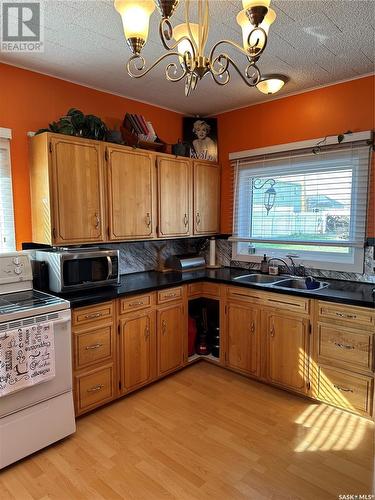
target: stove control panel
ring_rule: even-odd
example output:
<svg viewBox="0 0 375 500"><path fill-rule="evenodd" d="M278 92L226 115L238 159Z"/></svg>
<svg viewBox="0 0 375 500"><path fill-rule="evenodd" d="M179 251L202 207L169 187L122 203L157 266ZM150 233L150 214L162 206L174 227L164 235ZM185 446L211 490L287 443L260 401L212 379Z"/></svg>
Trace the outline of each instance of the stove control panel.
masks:
<svg viewBox="0 0 375 500"><path fill-rule="evenodd" d="M32 280L33 278L31 264L29 255L24 252L13 252L9 253L0 253L0 293L8 293L12 291L17 291L32 289Z"/></svg>

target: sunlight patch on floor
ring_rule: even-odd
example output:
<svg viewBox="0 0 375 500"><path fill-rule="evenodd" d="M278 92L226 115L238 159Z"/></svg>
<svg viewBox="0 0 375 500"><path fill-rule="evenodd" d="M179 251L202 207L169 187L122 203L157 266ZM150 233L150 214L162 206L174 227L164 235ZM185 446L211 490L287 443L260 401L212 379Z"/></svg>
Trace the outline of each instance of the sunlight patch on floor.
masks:
<svg viewBox="0 0 375 500"><path fill-rule="evenodd" d="M352 414L346 413L329 406L322 404L318 405L312 404L294 421L308 430L306 435L294 450L298 452L312 451L353 450L357 448L363 439L366 432L371 425L373 428L373 422Z"/></svg>

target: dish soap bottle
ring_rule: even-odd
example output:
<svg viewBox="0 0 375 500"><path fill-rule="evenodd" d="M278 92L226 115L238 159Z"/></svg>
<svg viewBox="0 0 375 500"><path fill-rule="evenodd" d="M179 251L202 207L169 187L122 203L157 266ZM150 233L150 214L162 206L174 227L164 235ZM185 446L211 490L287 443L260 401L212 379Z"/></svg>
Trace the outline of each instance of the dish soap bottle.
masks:
<svg viewBox="0 0 375 500"><path fill-rule="evenodd" d="M266 254L264 254L263 260L261 261L260 272L264 274L268 274L269 270L269 263L268 263Z"/></svg>

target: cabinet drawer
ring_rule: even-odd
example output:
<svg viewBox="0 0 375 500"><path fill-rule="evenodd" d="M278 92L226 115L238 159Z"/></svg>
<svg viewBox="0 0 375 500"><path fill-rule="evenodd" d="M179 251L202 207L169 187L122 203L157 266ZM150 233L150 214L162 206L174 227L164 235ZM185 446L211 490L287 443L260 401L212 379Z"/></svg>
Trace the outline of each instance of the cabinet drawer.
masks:
<svg viewBox="0 0 375 500"><path fill-rule="evenodd" d="M182 287L174 287L176 288L172 288L165 290L159 291L157 294L157 303L160 304L181 299L183 295L183 291Z"/></svg>
<svg viewBox="0 0 375 500"><path fill-rule="evenodd" d="M205 296L206 295L220 296L220 286L221 285L212 283L204 282L202 285L202 292Z"/></svg>
<svg viewBox="0 0 375 500"><path fill-rule="evenodd" d="M271 293L273 294L267 293L264 296L266 304L274 308L279 309L287 310L290 312L295 312L304 314L308 314L310 309L310 300L295 296L281 294Z"/></svg>
<svg viewBox="0 0 375 500"><path fill-rule="evenodd" d="M226 294L229 299L248 301L254 303L261 303L263 299L264 294L255 290L239 287L228 287Z"/></svg>
<svg viewBox="0 0 375 500"><path fill-rule="evenodd" d="M134 311L143 309L152 306L152 300L153 294L147 294L143 295L134 296L129 298L120 299L120 314Z"/></svg>
<svg viewBox="0 0 375 500"><path fill-rule="evenodd" d="M74 309L72 315L73 319L72 323L73 327L75 326L79 326L106 319L112 319L113 311L113 302L107 302L98 304L91 306L85 307L81 307Z"/></svg>
<svg viewBox="0 0 375 500"><path fill-rule="evenodd" d="M114 377L112 364L103 367L75 377L77 413L79 413L91 409L112 399L114 395L113 386L113 381Z"/></svg>
<svg viewBox="0 0 375 500"><path fill-rule="evenodd" d="M338 304L319 301L318 313L320 319L328 319L342 321L348 325L365 327L369 329L373 329L375 325L375 310L365 308L349 306Z"/></svg>
<svg viewBox="0 0 375 500"><path fill-rule="evenodd" d="M368 370L372 370L373 344L373 335L364 331L353 330L324 323L318 323L318 355L338 364L345 365L349 368L355 369L358 368Z"/></svg>
<svg viewBox="0 0 375 500"><path fill-rule="evenodd" d="M202 293L203 286L202 288L203 283L193 283L188 285L188 295L189 297L194 296L200 296Z"/></svg>
<svg viewBox="0 0 375 500"><path fill-rule="evenodd" d="M113 328L111 324L100 328L96 328L92 330L74 334L74 366L76 370L89 366L93 364L107 360L113 356Z"/></svg>
<svg viewBox="0 0 375 500"><path fill-rule="evenodd" d="M318 398L339 407L347 409L360 414L371 416L372 412L372 403L373 379L364 375L355 374L342 370L335 369L324 366L319 366L318 371Z"/></svg>

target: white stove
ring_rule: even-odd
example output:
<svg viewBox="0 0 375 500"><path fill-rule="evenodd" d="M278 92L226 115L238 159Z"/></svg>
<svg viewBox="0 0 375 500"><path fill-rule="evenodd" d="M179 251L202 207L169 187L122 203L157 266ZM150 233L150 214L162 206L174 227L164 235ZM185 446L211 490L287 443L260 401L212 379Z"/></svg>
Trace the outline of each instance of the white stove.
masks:
<svg viewBox="0 0 375 500"><path fill-rule="evenodd" d="M29 255L25 252L0 254L0 469L65 437L75 432L75 422L72 392L71 328L70 305L68 301L32 289L32 273ZM43 337L50 340L48 349L40 333L47 331L52 338ZM43 374L50 370L50 374L43 379ZM38 334L41 342L37 343Z"/></svg>

